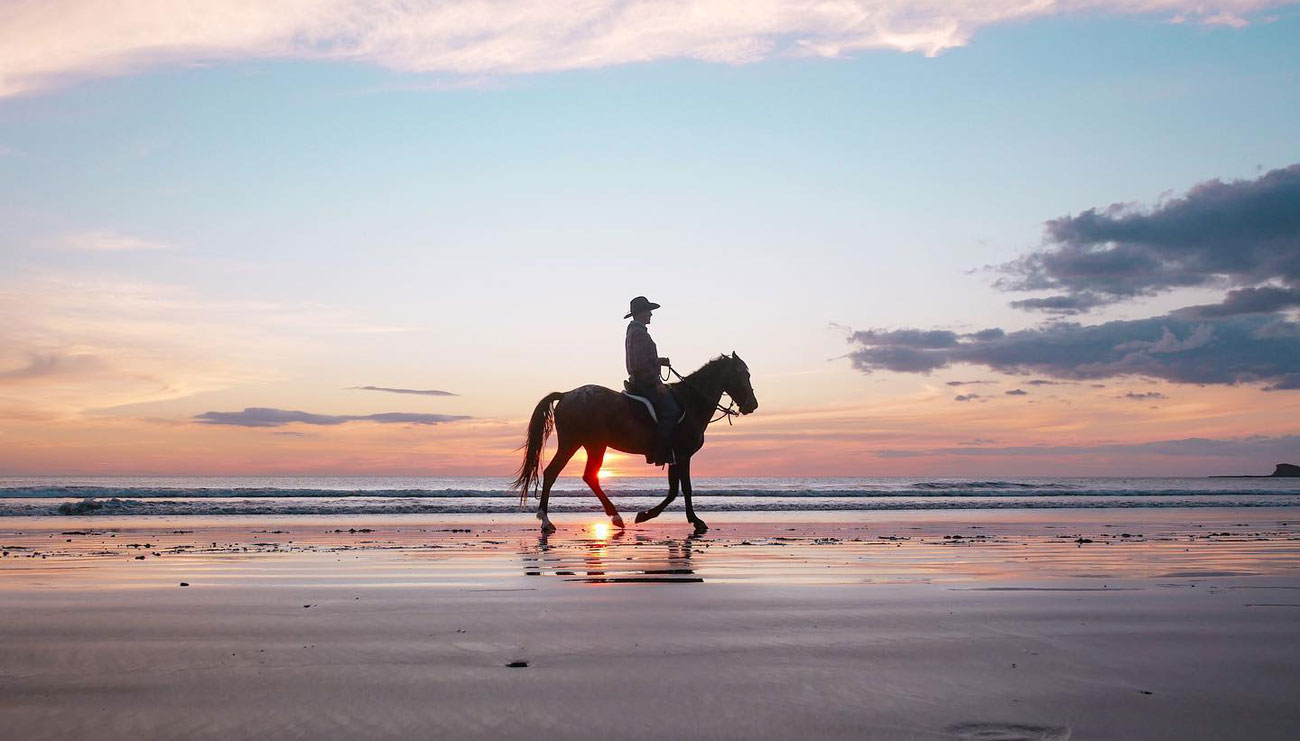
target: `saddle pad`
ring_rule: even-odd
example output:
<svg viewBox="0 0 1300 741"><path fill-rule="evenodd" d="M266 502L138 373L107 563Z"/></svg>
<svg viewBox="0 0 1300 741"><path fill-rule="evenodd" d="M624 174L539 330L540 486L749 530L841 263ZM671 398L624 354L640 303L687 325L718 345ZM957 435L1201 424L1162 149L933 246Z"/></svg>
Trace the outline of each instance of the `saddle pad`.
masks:
<svg viewBox="0 0 1300 741"><path fill-rule="evenodd" d="M639 401L645 406L649 413L653 422L658 423L657 414L651 401L646 397L630 393L625 390L622 392L624 396ZM686 417L685 410L677 421L679 423Z"/></svg>
<svg viewBox="0 0 1300 741"><path fill-rule="evenodd" d="M623 395L635 400L640 401L647 409L653 421L657 424L658 421L656 412L652 403L649 399L643 396L632 394L626 391L622 391Z"/></svg>

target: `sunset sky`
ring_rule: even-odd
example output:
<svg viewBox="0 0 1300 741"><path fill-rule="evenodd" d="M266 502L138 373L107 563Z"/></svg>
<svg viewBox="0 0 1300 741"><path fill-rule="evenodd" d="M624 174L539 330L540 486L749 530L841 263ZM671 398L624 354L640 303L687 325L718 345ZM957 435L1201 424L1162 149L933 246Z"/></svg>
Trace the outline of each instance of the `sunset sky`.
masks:
<svg viewBox="0 0 1300 741"><path fill-rule="evenodd" d="M510 475L529 411L549 391L621 382L626 303L640 293L661 304L650 331L681 372L733 349L748 362L761 406L755 415L712 427L696 475L963 476L1268 473L1275 462L1300 462L1300 5L1256 0L1021 2L487 2L57 0L0 5L0 475L63 474ZM615 473L648 475L653 470L624 455L606 463Z"/></svg>

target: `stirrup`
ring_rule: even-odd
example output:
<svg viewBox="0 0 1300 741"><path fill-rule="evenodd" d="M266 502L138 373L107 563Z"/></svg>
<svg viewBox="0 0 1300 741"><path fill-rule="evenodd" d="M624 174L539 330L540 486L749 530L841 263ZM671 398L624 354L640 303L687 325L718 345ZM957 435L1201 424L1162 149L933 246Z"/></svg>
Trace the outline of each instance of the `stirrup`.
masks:
<svg viewBox="0 0 1300 741"><path fill-rule="evenodd" d="M666 451L668 455L666 460L656 460L656 456L652 453L648 453L646 456L646 460L648 464L659 466L676 464L675 451L671 446Z"/></svg>

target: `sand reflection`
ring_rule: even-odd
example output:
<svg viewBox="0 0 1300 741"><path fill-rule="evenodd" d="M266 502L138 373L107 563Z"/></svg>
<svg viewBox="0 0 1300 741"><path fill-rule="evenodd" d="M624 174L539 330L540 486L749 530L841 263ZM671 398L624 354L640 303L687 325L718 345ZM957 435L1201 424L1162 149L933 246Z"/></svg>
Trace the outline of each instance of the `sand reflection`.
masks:
<svg viewBox="0 0 1300 741"><path fill-rule="evenodd" d="M673 539L655 539L647 536L630 534L625 530L615 530L600 538L598 529L589 537L538 536L536 547L523 547L519 554L526 576L552 576L567 581L596 584L662 583L699 583L705 580L692 568L693 538Z"/></svg>
<svg viewBox="0 0 1300 741"><path fill-rule="evenodd" d="M155 587L180 583L407 584L447 588L537 588L547 584L723 583L808 585L929 583L976 587L983 583L1066 580L1065 586L1102 586L1120 579L1153 579L1172 584L1225 577L1291 575L1300 570L1300 523L1291 510L1092 512L932 515L905 512L873 521L843 517L816 522L778 519L720 519L705 537L688 537L683 528L666 525L620 530L573 524L548 537L539 537L533 520L478 522L399 518L377 521L302 518L249 522L213 517L164 522L105 518L25 520L0 524L0 587L66 586L76 584Z"/></svg>

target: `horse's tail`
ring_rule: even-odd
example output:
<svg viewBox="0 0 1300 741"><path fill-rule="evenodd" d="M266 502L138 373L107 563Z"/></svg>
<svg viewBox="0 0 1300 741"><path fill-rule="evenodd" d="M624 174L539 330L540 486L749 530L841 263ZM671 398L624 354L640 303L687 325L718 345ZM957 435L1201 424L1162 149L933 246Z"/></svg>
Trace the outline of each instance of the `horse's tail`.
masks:
<svg viewBox="0 0 1300 741"><path fill-rule="evenodd" d="M529 422L526 441L521 448L525 449L525 455L512 486L519 489L521 494L521 505L526 503L530 488L535 490L538 482L542 454L546 441L554 427L554 419L553 404L563 396L563 392L553 392L541 399L535 408Z"/></svg>

